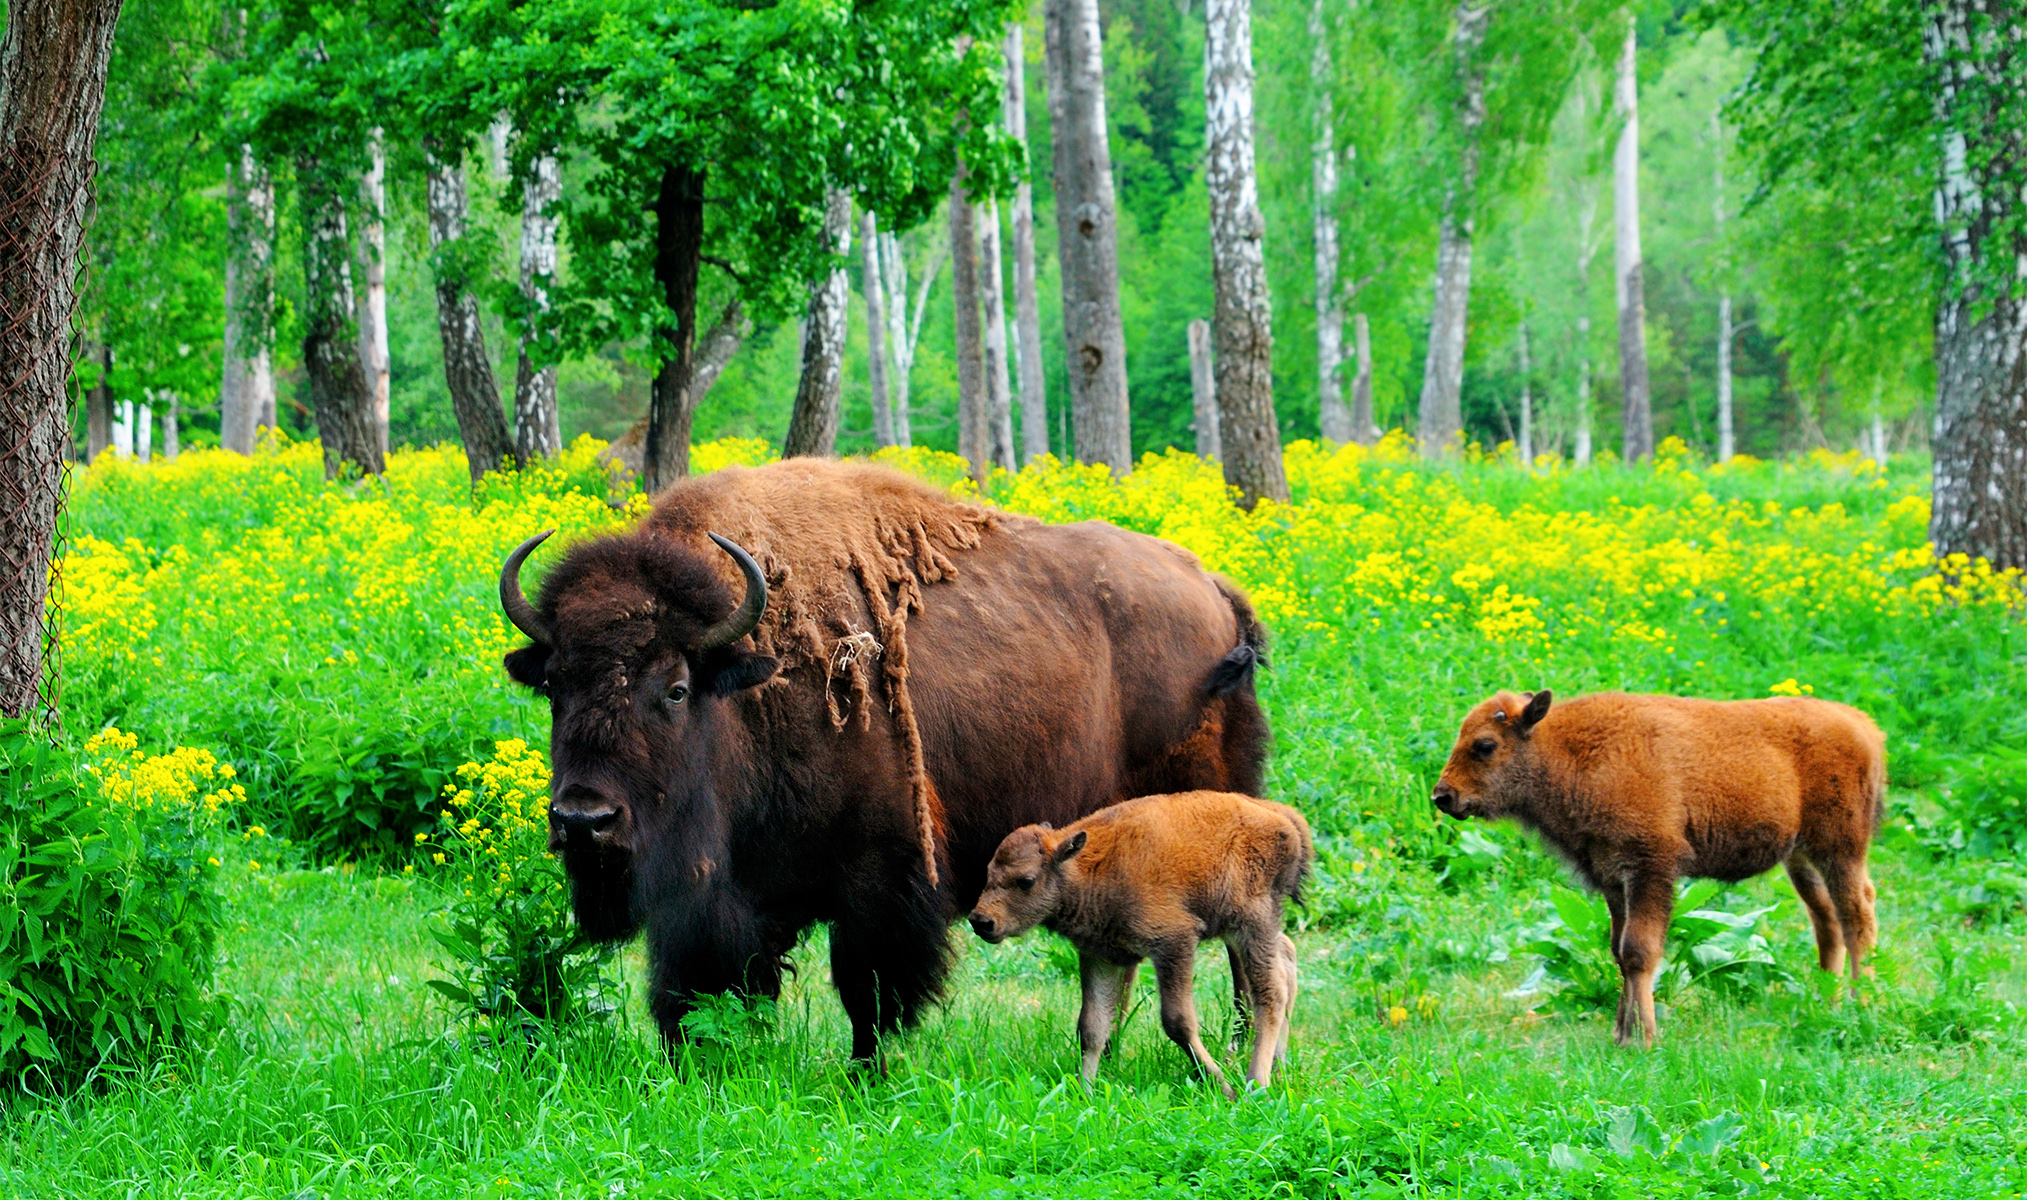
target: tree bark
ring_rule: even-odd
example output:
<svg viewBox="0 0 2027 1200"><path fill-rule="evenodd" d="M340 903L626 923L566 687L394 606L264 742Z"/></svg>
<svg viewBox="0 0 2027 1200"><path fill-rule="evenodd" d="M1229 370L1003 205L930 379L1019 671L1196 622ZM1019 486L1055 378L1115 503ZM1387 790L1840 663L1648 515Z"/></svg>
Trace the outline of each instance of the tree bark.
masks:
<svg viewBox="0 0 2027 1200"><path fill-rule="evenodd" d="M1936 316L1937 398L1933 429L1932 513L1929 532L1937 554L1987 559L1994 568L2027 568L2027 355L2027 287L2016 264L2027 262L2027 238L2020 229L2023 184L2027 184L2027 147L2019 133L2019 46L2024 24L2014 10L1980 0L1933 0L1924 18L1924 42L1936 86L1934 101L1944 154L1937 200L1946 269L1945 289Z"/></svg>
<svg viewBox="0 0 2027 1200"><path fill-rule="evenodd" d="M353 253L344 198L317 159L305 158L298 161L297 175L303 210L305 296L303 360L322 447L327 480L338 477L342 464L350 462L367 474L379 475L384 469L378 433L373 422L373 396L360 349L351 269Z"/></svg>
<svg viewBox="0 0 2027 1200"><path fill-rule="evenodd" d="M1375 444L1379 438L1372 402L1372 358L1367 315L1362 311L1354 314L1354 340L1357 363L1350 417L1354 440L1368 446Z"/></svg>
<svg viewBox="0 0 2027 1200"><path fill-rule="evenodd" d="M1187 334L1193 397L1193 427L1196 455L1214 462L1221 462L1222 456L1220 421L1213 364L1212 335L1209 321L1200 318L1188 322Z"/></svg>
<svg viewBox="0 0 2027 1200"><path fill-rule="evenodd" d="M1045 0L1045 41L1065 344L1076 459L1110 466L1116 475L1131 468L1130 413L1118 276L1116 209L1106 116L1101 35L1097 0Z"/></svg>
<svg viewBox="0 0 2027 1200"><path fill-rule="evenodd" d="M46 599L70 433L68 388L79 258L94 166L93 155L112 40L120 8L118 0L19 0L7 7L5 40L0 42L0 231L0 416L0 716L56 715L55 682L43 676Z"/></svg>
<svg viewBox="0 0 2027 1200"><path fill-rule="evenodd" d="M978 222L980 286L983 327L983 349L992 463L1011 472L1020 468L1013 438L1011 386L997 202L989 196L984 203L974 205L974 219Z"/></svg>
<svg viewBox="0 0 2027 1200"><path fill-rule="evenodd" d="M431 249L437 260L435 289L446 380L472 480L516 462L515 447L501 411L500 395L485 344L477 299L466 284L455 253L464 232L467 199L461 162L450 160L432 140L425 142L428 171L427 198Z"/></svg>
<svg viewBox="0 0 2027 1200"><path fill-rule="evenodd" d="M544 319L550 310L548 285L557 270L557 219L552 210L561 197L559 160L545 153L532 159L529 177L523 182L523 205L520 244L520 286L530 328L521 335L517 360L514 411L515 452L523 463L558 454L562 451L553 348L549 346ZM537 368L535 361L539 356L545 364Z"/></svg>
<svg viewBox="0 0 2027 1200"><path fill-rule="evenodd" d="M112 347L100 341L93 347L98 359L99 373L97 382L87 395L87 464L95 464L112 445L114 425L114 405L110 380L112 368Z"/></svg>
<svg viewBox="0 0 2027 1200"><path fill-rule="evenodd" d="M363 214L359 226L358 264L361 283L358 295L359 352L372 400L372 422L383 455L390 446L390 366L386 308L385 263L385 155L381 129L371 129L368 141L368 165L360 180L360 201Z"/></svg>
<svg viewBox="0 0 2027 1200"><path fill-rule="evenodd" d="M890 378L895 444L903 447L912 446L910 402L910 375L931 288L941 269L949 244L947 240L935 239L931 261L917 289L911 309L909 298L905 246L897 235L890 232L881 235L881 260L886 292L893 302L887 312L891 365Z"/></svg>
<svg viewBox="0 0 2027 1200"><path fill-rule="evenodd" d="M1711 123L1714 158L1713 212L1715 238L1725 278L1726 289L1719 296L1716 394L1718 429L1717 462L1728 462L1735 454L1733 395L1733 348L1732 299L1729 289L1729 260L1725 229L1726 221L1723 129L1720 110L1712 113Z"/></svg>
<svg viewBox="0 0 2027 1200"><path fill-rule="evenodd" d="M700 405L749 332L742 303L736 298L726 304L716 324L706 332L697 347L687 394L681 401L692 413ZM600 455L601 459L619 462L638 477L644 475L644 448L649 419L645 413L631 428Z"/></svg>
<svg viewBox="0 0 2027 1200"><path fill-rule="evenodd" d="M977 242L973 207L963 189L967 173L961 161L949 193L949 234L953 271L955 350L959 390L958 453L970 463L974 479L983 484L991 464L990 398L987 393L982 329L979 314Z"/></svg>
<svg viewBox="0 0 2027 1200"><path fill-rule="evenodd" d="M1340 370L1343 357L1343 303L1338 291L1339 255L1336 214L1338 180L1334 138L1333 67L1323 0L1312 0L1308 30L1312 45L1310 80L1312 100L1312 172L1317 360L1320 433L1325 440L1344 444L1355 437L1351 414L1345 406Z"/></svg>
<svg viewBox="0 0 2027 1200"><path fill-rule="evenodd" d="M1049 452L1048 421L1038 313L1032 184L1025 173L1016 186L1011 217L1015 299L1015 322L1023 462L1032 462ZM1004 122L1008 135L1027 152L1024 67L1024 28L1017 22L1009 24L1004 45L1006 68Z"/></svg>
<svg viewBox="0 0 2027 1200"><path fill-rule="evenodd" d="M1520 345L1519 350L1521 385L1519 405L1520 417L1516 450L1523 469L1531 469L1534 461L1533 426L1533 407L1531 387L1531 350L1528 324L1523 318L1519 328Z"/></svg>
<svg viewBox="0 0 2027 1200"><path fill-rule="evenodd" d="M1460 148L1457 178L1446 194L1440 228L1434 300L1423 386L1418 407L1418 441L1424 458L1451 456L1461 448L1461 387L1466 340L1474 229L1475 188L1479 166L1479 135L1485 118L1484 73L1477 52L1484 39L1490 16L1490 5L1475 8L1466 0L1456 8L1453 52L1460 90L1457 112Z"/></svg>
<svg viewBox="0 0 2027 1200"><path fill-rule="evenodd" d="M180 398L175 392L169 392L160 416L162 427L162 455L165 461L174 461L180 456Z"/></svg>
<svg viewBox="0 0 2027 1200"><path fill-rule="evenodd" d="M228 169L227 206L228 243L224 296L223 370L221 388L221 445L228 450L250 455L256 445L261 417L272 410L274 395L271 349L273 335L275 220L273 181L248 146L242 146L235 162Z"/></svg>
<svg viewBox="0 0 2027 1200"><path fill-rule="evenodd" d="M811 285L803 327L801 373L783 453L784 457L810 456L827 457L834 455L839 420L844 348L847 328L848 278L842 266L836 266ZM841 257L849 251L852 200L849 193L833 186L827 193L822 233L828 251Z"/></svg>
<svg viewBox="0 0 2027 1200"><path fill-rule="evenodd" d="M867 314L867 342L870 394L876 444L881 448L896 445L886 374L886 303L880 265L880 234L875 213L869 208L862 212L860 226L861 288Z"/></svg>
<svg viewBox="0 0 2027 1200"><path fill-rule="evenodd" d="M1577 261L1576 265L1578 297L1577 342L1576 423L1573 454L1576 467L1588 467L1593 458L1590 287L1590 267L1598 247L1594 237L1597 205L1597 190L1587 182L1579 185Z"/></svg>
<svg viewBox="0 0 2027 1200"><path fill-rule="evenodd" d="M643 464L644 485L651 495L688 474L690 435L697 397L689 385L694 369L697 295L704 227L704 171L672 165L664 169L653 208L658 222L654 272L668 310L668 322L658 330L663 358L651 385Z"/></svg>
<svg viewBox="0 0 2027 1200"><path fill-rule="evenodd" d="M1289 496L1273 399L1271 305L1263 252L1264 223L1259 210L1253 136L1253 79L1250 0L1206 0L1207 185L1211 219L1216 393L1220 409L1220 445L1227 483L1240 489L1242 506L1252 508L1263 498L1285 503Z"/></svg>
<svg viewBox="0 0 2027 1200"><path fill-rule="evenodd" d="M1614 103L1623 122L1614 153L1615 293L1617 307L1621 389L1623 402L1622 457L1628 463L1649 458L1654 446L1649 379L1644 333L1643 266L1641 249L1638 176L1640 155L1639 141L1636 26L1629 13L1626 35L1619 60Z"/></svg>

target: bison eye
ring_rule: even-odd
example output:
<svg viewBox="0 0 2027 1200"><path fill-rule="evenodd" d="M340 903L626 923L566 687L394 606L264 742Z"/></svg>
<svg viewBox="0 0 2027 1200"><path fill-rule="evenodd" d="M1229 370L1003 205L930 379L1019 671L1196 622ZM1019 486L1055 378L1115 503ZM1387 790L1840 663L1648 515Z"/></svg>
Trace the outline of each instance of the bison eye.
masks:
<svg viewBox="0 0 2027 1200"><path fill-rule="evenodd" d="M1498 745L1497 741L1491 738L1480 738L1475 741L1472 748L1475 755L1480 758L1489 758L1495 751Z"/></svg>
<svg viewBox="0 0 2027 1200"><path fill-rule="evenodd" d="M1031 890L1036 881L1036 877L1022 877L1015 880L1015 884L1019 889L1024 891Z"/></svg>
<svg viewBox="0 0 2027 1200"><path fill-rule="evenodd" d="M684 703L688 697L690 692L689 686L682 682L675 682L670 685L666 694L666 701L672 705L678 705Z"/></svg>

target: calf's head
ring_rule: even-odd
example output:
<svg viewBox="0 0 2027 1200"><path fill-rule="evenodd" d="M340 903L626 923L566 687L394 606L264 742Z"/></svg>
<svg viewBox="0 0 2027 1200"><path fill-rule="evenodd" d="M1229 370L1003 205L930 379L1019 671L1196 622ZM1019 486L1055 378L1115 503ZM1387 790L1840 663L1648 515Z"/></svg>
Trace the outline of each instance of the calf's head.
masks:
<svg viewBox="0 0 2027 1200"><path fill-rule="evenodd" d="M1026 932L1054 915L1063 892L1065 864L1085 846L1089 835L1082 830L1067 834L1043 825L1026 825L1004 838L988 867L986 886L968 919L976 933L993 945Z"/></svg>
<svg viewBox="0 0 2027 1200"><path fill-rule="evenodd" d="M665 904L672 890L702 912L713 875L728 859L728 785L751 754L744 726L731 709L733 695L773 677L777 660L741 647L764 613L768 588L760 569L741 547L713 533L712 540L737 563L745 581L744 599L735 599L702 557L672 538L638 533L580 544L547 576L537 604L522 595L518 570L546 533L523 542L506 560L499 584L505 614L533 643L505 656L510 676L548 698L553 715L549 849L560 854L572 883L573 907L585 934L601 940L625 939L641 926L643 891Z"/></svg>
<svg viewBox="0 0 2027 1200"><path fill-rule="evenodd" d="M1432 800L1441 811L1455 818L1503 816L1508 812L1522 779L1532 775L1537 761L1532 738L1536 726L1548 714L1553 695L1548 689L1522 695L1504 691L1474 707L1463 722L1458 738L1434 789Z"/></svg>

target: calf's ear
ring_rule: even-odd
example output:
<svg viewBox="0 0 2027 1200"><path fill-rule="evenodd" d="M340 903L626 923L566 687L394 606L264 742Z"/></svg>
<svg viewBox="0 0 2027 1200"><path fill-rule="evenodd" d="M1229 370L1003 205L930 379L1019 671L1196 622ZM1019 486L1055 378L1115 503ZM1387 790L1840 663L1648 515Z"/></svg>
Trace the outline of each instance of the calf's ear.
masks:
<svg viewBox="0 0 2027 1200"><path fill-rule="evenodd" d="M1523 734L1527 733L1547 715L1552 701L1552 692L1545 688L1530 695L1516 725L1517 730Z"/></svg>
<svg viewBox="0 0 2027 1200"><path fill-rule="evenodd" d="M1049 859L1051 866L1059 865L1073 856L1084 847L1088 839L1088 831L1080 830L1061 840Z"/></svg>

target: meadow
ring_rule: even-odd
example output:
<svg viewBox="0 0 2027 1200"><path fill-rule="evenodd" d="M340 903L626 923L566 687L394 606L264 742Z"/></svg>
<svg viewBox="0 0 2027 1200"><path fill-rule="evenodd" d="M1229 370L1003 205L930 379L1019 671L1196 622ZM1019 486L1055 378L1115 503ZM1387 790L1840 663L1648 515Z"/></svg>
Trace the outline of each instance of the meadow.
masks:
<svg viewBox="0 0 2027 1200"><path fill-rule="evenodd" d="M1928 553L1926 462L1831 456L1706 468L1672 444L1651 465L1523 468L1499 452L1429 468L1405 447L1289 447L1290 505L1235 511L1214 469L1183 453L1147 457L1130 477L1052 463L989 481L986 500L1053 521L1100 518L1179 541L1249 589L1276 638L1260 690L1277 734L1269 793L1306 811L1321 855L1296 934L1303 969L1291 1067L1236 1106L1190 1080L1140 988L1125 1038L1089 1093L1076 1083L1074 956L1047 934L991 948L965 934L950 1000L870 1074L854 1068L816 930L779 1005L708 1005L675 1062L663 1057L641 1006L637 950L597 969L598 1007L534 1038L504 1037L437 986L460 972L452 926L474 851L441 814L494 776L538 781L547 710L505 681L498 656L517 642L496 608L497 563L525 534L555 525L568 539L626 527L646 502L605 475L588 440L546 469L470 487L454 448L396 453L384 479L327 486L315 446L276 444L251 459L209 451L146 467L114 462L79 473L63 563L63 705L74 733L117 727L146 755L205 752L236 772L210 867L222 902L210 1032L163 1053L104 1065L83 1086L52 1096L25 1074L8 1096L0 1179L10 1194L176 1196L1012 1195L2017 1196L2027 1184L2027 967L2017 949L2027 912L2027 650L2018 580ZM1813 693L1865 707L1889 734L1889 818L1873 853L1882 925L1877 980L1849 989L1818 978L1806 918L1783 878L1692 890L1677 907L1659 1045L1647 1053L1613 1047L1605 1017L1616 995L1594 902L1570 890L1562 869L1519 830L1442 820L1427 798L1465 707L1497 688L1542 687L1566 696L1610 687L1726 697ZM546 880L535 822L494 823L533 896ZM958 459L922 450L886 453L902 468L971 492ZM1205 956L1198 993L1213 1030L1231 1022L1222 956ZM699 469L767 457L761 443L700 446Z"/></svg>

